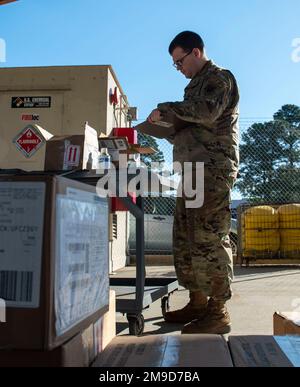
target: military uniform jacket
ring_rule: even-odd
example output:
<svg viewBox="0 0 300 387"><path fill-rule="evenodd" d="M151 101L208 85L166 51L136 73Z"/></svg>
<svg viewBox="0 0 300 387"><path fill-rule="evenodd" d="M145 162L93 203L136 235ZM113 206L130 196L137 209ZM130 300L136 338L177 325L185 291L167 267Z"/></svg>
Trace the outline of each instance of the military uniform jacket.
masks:
<svg viewBox="0 0 300 387"><path fill-rule="evenodd" d="M167 139L174 144L174 161L185 162L189 162L193 161L204 162L207 167L226 170L233 172L237 172L239 163L238 144L238 122L239 112L238 108L239 94L237 83L232 73L215 65L212 61L208 61L203 68L191 81L185 89L184 100L181 102L170 102L159 104L158 109L163 113L173 113L179 118L184 120L190 122L189 126Z"/></svg>

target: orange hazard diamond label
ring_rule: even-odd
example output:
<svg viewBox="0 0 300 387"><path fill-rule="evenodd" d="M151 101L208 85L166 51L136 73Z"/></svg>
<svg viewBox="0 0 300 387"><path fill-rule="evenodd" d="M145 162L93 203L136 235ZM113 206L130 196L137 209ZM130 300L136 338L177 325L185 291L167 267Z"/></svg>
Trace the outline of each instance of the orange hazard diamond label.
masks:
<svg viewBox="0 0 300 387"><path fill-rule="evenodd" d="M19 150L23 153L25 157L29 158L42 146L45 141L41 135L39 133L32 125L29 125L23 129L15 138L13 141L15 144L18 150Z"/></svg>

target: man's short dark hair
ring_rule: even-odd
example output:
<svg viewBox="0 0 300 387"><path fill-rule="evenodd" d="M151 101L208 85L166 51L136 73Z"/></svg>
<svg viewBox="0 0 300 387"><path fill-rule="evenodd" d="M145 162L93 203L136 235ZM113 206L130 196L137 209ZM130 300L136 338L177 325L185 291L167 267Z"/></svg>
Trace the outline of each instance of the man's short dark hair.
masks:
<svg viewBox="0 0 300 387"><path fill-rule="evenodd" d="M195 48L199 48L202 53L204 49L204 43L202 39L197 33L189 31L185 31L180 33L174 38L169 47L169 52L171 56L173 52L177 47L183 48L182 49L186 52L191 51Z"/></svg>

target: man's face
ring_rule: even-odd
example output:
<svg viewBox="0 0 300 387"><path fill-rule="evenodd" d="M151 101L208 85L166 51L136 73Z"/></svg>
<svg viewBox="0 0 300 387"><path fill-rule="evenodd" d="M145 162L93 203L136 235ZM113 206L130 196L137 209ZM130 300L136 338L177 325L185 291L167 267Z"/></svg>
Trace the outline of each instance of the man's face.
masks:
<svg viewBox="0 0 300 387"><path fill-rule="evenodd" d="M196 48L191 51L192 52L186 51L185 51L180 47L176 47L172 53L172 57L174 62L177 66L177 70L181 72L186 78L190 79L194 77L197 73L199 70L199 63L201 63L201 60L203 56L203 54L200 50Z"/></svg>

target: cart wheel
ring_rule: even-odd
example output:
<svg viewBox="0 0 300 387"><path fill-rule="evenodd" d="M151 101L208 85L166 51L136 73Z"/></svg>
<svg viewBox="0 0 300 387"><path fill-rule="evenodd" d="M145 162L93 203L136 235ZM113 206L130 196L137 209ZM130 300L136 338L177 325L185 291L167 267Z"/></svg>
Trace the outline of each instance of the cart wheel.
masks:
<svg viewBox="0 0 300 387"><path fill-rule="evenodd" d="M169 302L170 296L164 296L161 300L162 315L165 316L166 312L168 312L170 308Z"/></svg>
<svg viewBox="0 0 300 387"><path fill-rule="evenodd" d="M144 330L144 316L141 314L127 314L127 319L129 323L129 334L133 336L140 336L143 334Z"/></svg>

